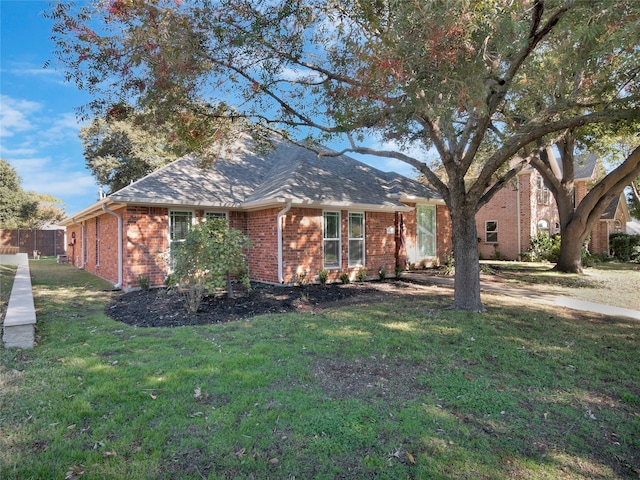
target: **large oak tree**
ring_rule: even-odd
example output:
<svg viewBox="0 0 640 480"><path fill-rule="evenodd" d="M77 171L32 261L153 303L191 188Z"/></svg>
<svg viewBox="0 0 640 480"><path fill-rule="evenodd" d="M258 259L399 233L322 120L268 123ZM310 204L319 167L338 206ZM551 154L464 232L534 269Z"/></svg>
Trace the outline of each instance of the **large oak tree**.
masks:
<svg viewBox="0 0 640 480"><path fill-rule="evenodd" d="M206 149L212 126L244 117L263 129L287 133L294 139L332 140L340 136L349 141L346 151L393 157L414 166L441 193L451 214L456 267L454 309L482 311L475 213L520 168L562 132L588 124L618 122L638 115L637 71L640 24L640 3L618 0L485 0L481 1L347 0L197 0L110 0L76 10L63 1L52 8L57 57L72 80L95 96L90 107L103 113L117 101L135 102L142 111L153 111L153 120L167 122L192 146ZM437 161L429 161L428 151L437 151ZM392 149L375 146L393 144Z"/></svg>
<svg viewBox="0 0 640 480"><path fill-rule="evenodd" d="M596 178L588 193L577 202L575 191L575 168L579 163L577 155L580 151L587 155L583 148L578 149L579 138L576 131L568 130L556 144L559 155L559 162L555 157L555 153L551 149L532 159L532 165L536 168L555 197L559 215L561 240L560 254L555 269L562 272L582 273L582 248L589 235L600 220L602 215L614 199L618 198L625 188L631 185L640 174L640 146L634 149L608 173L603 172ZM601 143L598 138L594 143ZM602 151L597 147L596 152Z"/></svg>

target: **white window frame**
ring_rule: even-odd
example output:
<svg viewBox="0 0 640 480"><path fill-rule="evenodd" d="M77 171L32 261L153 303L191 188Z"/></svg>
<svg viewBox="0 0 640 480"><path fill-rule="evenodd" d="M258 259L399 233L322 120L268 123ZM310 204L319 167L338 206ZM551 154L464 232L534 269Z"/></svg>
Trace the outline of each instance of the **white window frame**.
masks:
<svg viewBox="0 0 640 480"><path fill-rule="evenodd" d="M550 223L545 219L539 219L537 223L537 227L538 233L542 232L547 234L549 237L551 234L550 227Z"/></svg>
<svg viewBox="0 0 640 480"><path fill-rule="evenodd" d="M209 220L212 218L223 218L228 221L229 220L228 216L228 212L214 211L206 211L204 215L204 221Z"/></svg>
<svg viewBox="0 0 640 480"><path fill-rule="evenodd" d="M420 256L419 260L426 258L434 258L437 254L437 213L435 205L418 205L416 208L416 227L417 231L416 240L416 245L417 257ZM423 225L420 225L420 217L421 219L420 210L428 208L433 213L433 232L426 230ZM433 251L426 254L426 256L422 258L422 243L421 241L428 237L431 239L432 243Z"/></svg>
<svg viewBox="0 0 640 480"><path fill-rule="evenodd" d="M341 238L341 211L323 211L322 221L323 229L323 268L328 269L340 269L342 264L341 251L342 253ZM327 242L337 242L337 264L326 264L326 248ZM326 220L328 214L337 216L337 237L327 237Z"/></svg>
<svg viewBox="0 0 640 480"><path fill-rule="evenodd" d="M348 267L362 267L366 265L366 245L365 241L366 237L366 217L364 212L348 212ZM352 263L351 254L351 243L356 241L362 244L361 249L362 255L360 260L356 263ZM352 236L351 225L351 219L356 216L361 217L362 221L361 229L362 228L361 236L356 237Z"/></svg>
<svg viewBox="0 0 640 480"><path fill-rule="evenodd" d="M498 242L499 226L499 222L496 220L490 220L485 222L485 242L488 243L493 244L497 244ZM490 230L489 229L490 224L495 224L495 228ZM489 239L490 235L495 235L495 240L491 240Z"/></svg>
<svg viewBox="0 0 640 480"><path fill-rule="evenodd" d="M537 178L537 203L541 205L548 205L550 202L550 191L546 184L545 184L544 180L542 176L538 175Z"/></svg>
<svg viewBox="0 0 640 480"><path fill-rule="evenodd" d="M169 251L171 252L174 242L180 243L184 241L184 239L180 239L174 240L172 237L172 222L173 214L187 214L190 216L189 229L194 225L195 217L195 212L191 210L186 209L184 210L170 210L168 214L169 218L168 219L168 231Z"/></svg>

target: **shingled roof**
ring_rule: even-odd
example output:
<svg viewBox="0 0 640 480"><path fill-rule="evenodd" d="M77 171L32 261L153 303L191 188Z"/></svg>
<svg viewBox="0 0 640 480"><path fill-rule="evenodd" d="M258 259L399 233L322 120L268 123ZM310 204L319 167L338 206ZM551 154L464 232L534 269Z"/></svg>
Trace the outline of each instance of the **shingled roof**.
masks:
<svg viewBox="0 0 640 480"><path fill-rule="evenodd" d="M134 203L156 205L188 205L213 208L254 208L290 201L294 204L336 206L355 206L394 210L407 208L397 200L401 198L442 199L436 190L396 173L383 172L347 156L320 156L310 150L286 141L278 141L274 149L267 152L258 152L250 140L245 138L232 149L232 154L227 158L216 160L212 166L203 168L199 159L192 155L181 158L110 195L110 200L116 203Z"/></svg>
<svg viewBox="0 0 640 480"><path fill-rule="evenodd" d="M192 207L207 209L257 209L286 204L306 206L360 209L372 211L406 211L411 209L399 200L443 202L437 190L393 172L384 172L344 155L335 156L335 152L323 149L329 156L321 156L310 150L284 140L275 141L273 150L259 151L247 135L235 143L224 157L217 160L210 167L203 167L201 159L191 154L177 160L102 199L93 205L64 219L60 224L67 225L101 214L103 207L128 204L170 207Z"/></svg>

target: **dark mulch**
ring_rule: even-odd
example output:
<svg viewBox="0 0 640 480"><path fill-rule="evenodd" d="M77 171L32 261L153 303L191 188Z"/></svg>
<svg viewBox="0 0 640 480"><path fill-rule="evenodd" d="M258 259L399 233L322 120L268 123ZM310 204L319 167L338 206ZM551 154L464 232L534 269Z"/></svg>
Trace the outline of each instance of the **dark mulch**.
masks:
<svg viewBox="0 0 640 480"><path fill-rule="evenodd" d="M376 301L382 301L389 296L408 295L415 295L417 286L403 281L391 281L379 282L375 281L364 283L293 286L286 286L259 284L252 284L252 288L248 291L239 285L234 287L235 299L230 299L226 296L209 296L205 298L196 314L188 314L181 295L166 289L155 289L118 294L105 309L107 315L121 322L138 327L171 327L187 325L199 325L226 322L248 318L258 315L302 311L315 311L334 306L357 303L368 303Z"/></svg>

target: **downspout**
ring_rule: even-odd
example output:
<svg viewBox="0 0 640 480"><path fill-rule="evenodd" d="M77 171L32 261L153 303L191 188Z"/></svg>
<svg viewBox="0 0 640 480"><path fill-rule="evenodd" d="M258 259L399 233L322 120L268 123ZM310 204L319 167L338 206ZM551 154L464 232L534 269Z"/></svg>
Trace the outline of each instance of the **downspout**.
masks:
<svg viewBox="0 0 640 480"><path fill-rule="evenodd" d="M123 281L123 272L122 274L123 266L123 220L121 215L113 211L108 209L103 202L102 207L103 211L116 217L118 221L118 231L117 229L118 245L117 253L118 261L118 283L114 285L114 288L118 289L122 287Z"/></svg>
<svg viewBox="0 0 640 480"><path fill-rule="evenodd" d="M79 268L84 270L84 228L82 224L78 223L72 218L71 221L73 224L80 227L81 238L80 253L80 264Z"/></svg>
<svg viewBox="0 0 640 480"><path fill-rule="evenodd" d="M277 221L277 228L278 250L278 279L281 284L284 283L283 270L283 232L282 219L291 208L291 202L289 199L286 204L285 208L278 212Z"/></svg>

